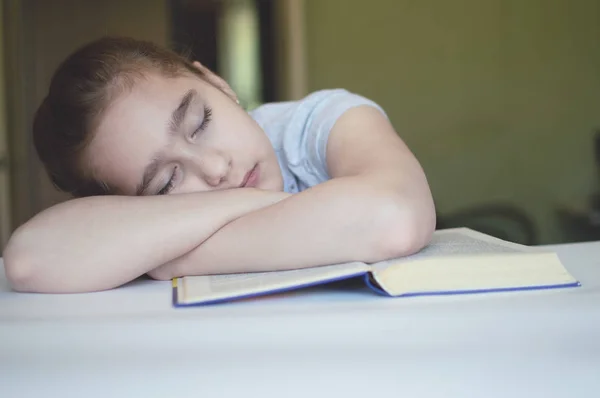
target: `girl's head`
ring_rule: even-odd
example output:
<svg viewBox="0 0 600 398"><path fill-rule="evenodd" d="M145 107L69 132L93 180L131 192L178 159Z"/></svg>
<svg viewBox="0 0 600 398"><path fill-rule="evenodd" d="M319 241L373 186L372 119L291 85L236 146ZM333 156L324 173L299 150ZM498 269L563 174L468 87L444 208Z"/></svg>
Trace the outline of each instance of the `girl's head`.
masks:
<svg viewBox="0 0 600 398"><path fill-rule="evenodd" d="M141 195L193 192L235 188L250 182L249 186L272 190L282 190L282 177L274 150L263 130L237 103L236 95L223 80L198 63L191 63L179 55L150 43L126 38L103 38L85 46L68 57L60 66L53 77L48 94L36 113L33 129L35 147L53 182L58 188L79 197L104 194Z"/></svg>

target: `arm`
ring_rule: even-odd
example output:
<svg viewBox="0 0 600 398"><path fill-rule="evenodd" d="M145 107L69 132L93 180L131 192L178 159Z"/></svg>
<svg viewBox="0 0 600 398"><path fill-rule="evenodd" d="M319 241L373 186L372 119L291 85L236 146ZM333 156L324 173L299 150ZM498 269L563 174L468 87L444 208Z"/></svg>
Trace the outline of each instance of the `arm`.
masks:
<svg viewBox="0 0 600 398"><path fill-rule="evenodd" d="M328 169L333 179L272 205L246 215L230 223L193 251L153 271L152 276L160 280L185 275L286 269L351 261L373 262L414 253L428 243L435 228L435 210L430 190L421 166L381 113L371 107L356 107L346 112L335 124L331 132L327 149Z"/></svg>
<svg viewBox="0 0 600 398"><path fill-rule="evenodd" d="M112 196L77 199L57 205L39 214L15 231L4 252L5 266L7 277L16 290L35 292L78 292L99 290L112 288L127 282L161 265L181 256L199 245L225 224L245 214L277 202L288 195L278 192L268 192L251 189L239 189L226 191L149 197L126 197Z"/></svg>

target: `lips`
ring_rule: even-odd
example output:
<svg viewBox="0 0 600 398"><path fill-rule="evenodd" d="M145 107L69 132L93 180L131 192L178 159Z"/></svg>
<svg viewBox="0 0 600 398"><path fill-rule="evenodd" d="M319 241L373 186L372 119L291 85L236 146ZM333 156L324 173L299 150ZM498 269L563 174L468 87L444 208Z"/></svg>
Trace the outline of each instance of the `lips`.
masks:
<svg viewBox="0 0 600 398"><path fill-rule="evenodd" d="M258 185L260 174L258 165L255 165L245 176L241 184L240 183L240 187L255 187Z"/></svg>

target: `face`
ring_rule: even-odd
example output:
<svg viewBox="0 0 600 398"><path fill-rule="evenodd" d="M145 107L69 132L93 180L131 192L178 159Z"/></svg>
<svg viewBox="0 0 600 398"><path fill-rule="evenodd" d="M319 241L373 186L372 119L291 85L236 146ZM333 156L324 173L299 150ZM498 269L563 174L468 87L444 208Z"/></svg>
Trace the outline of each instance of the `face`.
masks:
<svg viewBox="0 0 600 398"><path fill-rule="evenodd" d="M117 98L105 112L85 155L95 177L116 189L119 195L149 195L197 192L252 187L265 190L282 190L283 182L276 155L267 136L257 123L236 103L229 88L217 76L211 75L212 83L194 76L166 77L156 74L148 74L145 79L137 80L133 89Z"/></svg>

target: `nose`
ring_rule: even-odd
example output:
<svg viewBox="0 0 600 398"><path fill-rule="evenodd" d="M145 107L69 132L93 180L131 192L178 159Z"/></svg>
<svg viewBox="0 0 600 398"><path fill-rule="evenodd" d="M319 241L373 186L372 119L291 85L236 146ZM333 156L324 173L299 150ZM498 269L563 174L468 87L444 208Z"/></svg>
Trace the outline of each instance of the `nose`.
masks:
<svg viewBox="0 0 600 398"><path fill-rule="evenodd" d="M213 149L207 148L200 152L196 162L201 176L210 187L217 187L227 180L231 167L231 158L226 154L220 151Z"/></svg>

